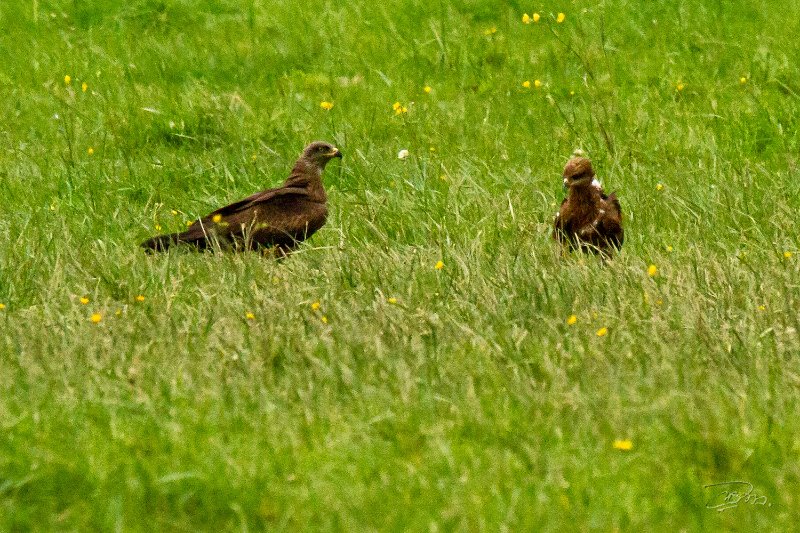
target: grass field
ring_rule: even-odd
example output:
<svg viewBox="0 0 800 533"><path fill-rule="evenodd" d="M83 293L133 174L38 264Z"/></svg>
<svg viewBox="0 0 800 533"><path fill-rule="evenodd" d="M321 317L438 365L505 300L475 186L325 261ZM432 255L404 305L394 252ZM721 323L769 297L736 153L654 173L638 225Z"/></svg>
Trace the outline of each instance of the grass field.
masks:
<svg viewBox="0 0 800 533"><path fill-rule="evenodd" d="M788 531L800 523L800 245L797 228L800 205L800 4L791 0L651 2L616 1L545 3L417 0L286 2L216 0L50 1L0 2L0 392L0 530L223 530L606 531L701 530ZM277 263L256 253L144 255L136 244L157 232L176 231L197 215L282 182L305 143L317 139L333 141L345 155L324 174L332 211L327 225L289 259ZM589 154L606 189L619 191L627 235L622 254L605 267L592 257L560 256L549 232L562 193L560 171L575 147ZM758 496L722 512L710 508L728 481L747 481Z"/></svg>

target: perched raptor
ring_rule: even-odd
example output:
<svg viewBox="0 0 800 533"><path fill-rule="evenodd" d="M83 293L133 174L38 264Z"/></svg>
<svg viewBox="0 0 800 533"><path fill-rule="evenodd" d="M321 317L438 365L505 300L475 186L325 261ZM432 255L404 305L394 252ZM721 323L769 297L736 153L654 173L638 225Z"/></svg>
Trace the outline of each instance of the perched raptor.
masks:
<svg viewBox="0 0 800 533"><path fill-rule="evenodd" d="M317 141L307 146L295 164L290 175L281 187L261 192L217 210L193 222L185 232L157 236L144 241L141 246L150 251L162 251L176 244L187 244L203 249L212 247L216 241L222 248L248 248L275 247L278 254L285 254L324 225L327 215L327 197L322 181L322 173L329 160L342 157L341 151L329 143Z"/></svg>
<svg viewBox="0 0 800 533"><path fill-rule="evenodd" d="M568 196L562 203L555 219L553 237L569 249L579 249L609 256L623 245L623 237L622 218L620 204L615 194L605 195L600 184L595 178L595 174L589 159L582 157L574 157L566 164L563 175L564 183L568 190Z"/></svg>

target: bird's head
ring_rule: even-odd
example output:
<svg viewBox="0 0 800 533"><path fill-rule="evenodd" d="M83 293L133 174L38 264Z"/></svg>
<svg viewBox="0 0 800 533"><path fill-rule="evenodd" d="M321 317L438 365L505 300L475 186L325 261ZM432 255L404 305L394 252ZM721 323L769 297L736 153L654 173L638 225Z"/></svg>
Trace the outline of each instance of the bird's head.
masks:
<svg viewBox="0 0 800 533"><path fill-rule="evenodd" d="M306 160L309 164L316 166L320 169L324 169L328 162L334 158L342 158L342 154L336 147L329 143L322 141L315 141L308 145L303 152L302 159Z"/></svg>
<svg viewBox="0 0 800 533"><path fill-rule="evenodd" d="M591 184L595 175L590 159L583 157L574 157L569 160L564 169L563 175L564 185L570 187Z"/></svg>

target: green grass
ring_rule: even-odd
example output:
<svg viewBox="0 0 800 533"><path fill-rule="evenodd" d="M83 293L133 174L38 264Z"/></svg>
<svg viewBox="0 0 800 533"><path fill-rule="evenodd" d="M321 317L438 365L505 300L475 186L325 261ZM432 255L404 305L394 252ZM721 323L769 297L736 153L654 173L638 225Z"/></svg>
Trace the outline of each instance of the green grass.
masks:
<svg viewBox="0 0 800 533"><path fill-rule="evenodd" d="M545 530L790 530L800 522L800 260L799 250L800 5L792 1L662 3L622 1L546 3L402 0L330 2L13 0L0 4L0 304L0 512L0 530ZM144 255L136 244L157 231L178 231L188 219L282 181L305 144L315 138L337 143L346 157L325 172L332 213L326 226L289 259L278 263L254 253ZM588 152L607 190L618 190L625 215L626 243L619 257L605 267L592 257L560 256L549 235L565 161L577 146ZM771 505L744 504L721 513L707 509L710 482L749 480ZM542 13L539 24L521 24L525 11ZM613 449L616 439L631 439L631 451ZM395 100L409 109L395 117Z"/></svg>

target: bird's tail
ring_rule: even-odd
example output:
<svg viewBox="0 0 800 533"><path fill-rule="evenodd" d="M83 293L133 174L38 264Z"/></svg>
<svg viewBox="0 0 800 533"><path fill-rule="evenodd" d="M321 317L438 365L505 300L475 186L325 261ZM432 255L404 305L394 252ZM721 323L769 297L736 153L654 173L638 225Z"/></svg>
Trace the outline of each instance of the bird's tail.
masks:
<svg viewBox="0 0 800 533"><path fill-rule="evenodd" d="M181 233L173 233L171 234L159 235L146 240L139 245L149 251L154 252L165 251L172 246L185 241L181 241Z"/></svg>

